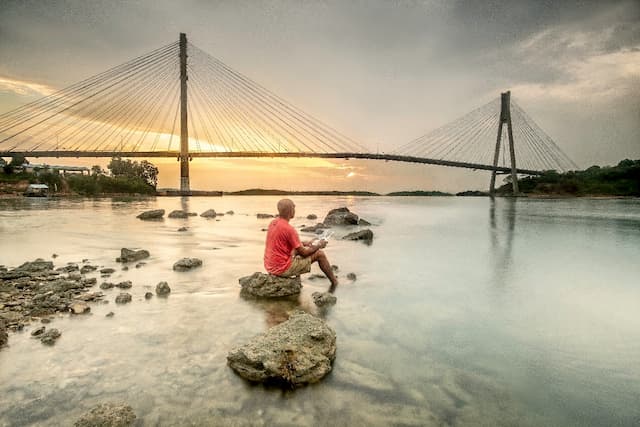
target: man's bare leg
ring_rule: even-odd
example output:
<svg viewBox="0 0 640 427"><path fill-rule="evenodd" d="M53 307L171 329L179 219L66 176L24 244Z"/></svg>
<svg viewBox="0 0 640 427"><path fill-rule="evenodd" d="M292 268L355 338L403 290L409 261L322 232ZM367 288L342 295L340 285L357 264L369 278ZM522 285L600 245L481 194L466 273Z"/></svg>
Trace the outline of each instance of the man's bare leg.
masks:
<svg viewBox="0 0 640 427"><path fill-rule="evenodd" d="M318 262L320 268L326 276L331 282L330 292L334 291L338 284L338 281L325 254L323 250L319 250L311 255L312 259L312 262Z"/></svg>

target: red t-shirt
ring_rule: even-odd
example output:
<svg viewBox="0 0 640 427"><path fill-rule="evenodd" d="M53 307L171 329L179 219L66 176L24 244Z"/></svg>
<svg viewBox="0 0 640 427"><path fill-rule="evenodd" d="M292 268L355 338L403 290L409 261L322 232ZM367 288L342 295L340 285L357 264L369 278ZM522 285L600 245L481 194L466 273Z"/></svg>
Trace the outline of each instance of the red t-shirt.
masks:
<svg viewBox="0 0 640 427"><path fill-rule="evenodd" d="M298 234L294 228L286 220L279 218L275 218L270 224L267 231L265 252L264 255L264 266L269 273L277 275L283 273L291 266L293 250L301 246Z"/></svg>

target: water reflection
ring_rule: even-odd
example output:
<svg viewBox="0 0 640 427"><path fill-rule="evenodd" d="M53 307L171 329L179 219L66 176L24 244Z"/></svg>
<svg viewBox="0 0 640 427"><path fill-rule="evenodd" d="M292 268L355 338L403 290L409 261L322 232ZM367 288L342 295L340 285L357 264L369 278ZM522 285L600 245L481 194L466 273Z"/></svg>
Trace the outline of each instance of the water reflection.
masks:
<svg viewBox="0 0 640 427"><path fill-rule="evenodd" d="M493 277L493 282L496 287L505 287L509 278L509 274L512 270L512 252L516 222L516 214L517 199L513 198L506 198L502 199L498 202L495 198L490 198L490 207L489 211L491 243L491 251L494 258ZM497 209L498 204L503 205Z"/></svg>

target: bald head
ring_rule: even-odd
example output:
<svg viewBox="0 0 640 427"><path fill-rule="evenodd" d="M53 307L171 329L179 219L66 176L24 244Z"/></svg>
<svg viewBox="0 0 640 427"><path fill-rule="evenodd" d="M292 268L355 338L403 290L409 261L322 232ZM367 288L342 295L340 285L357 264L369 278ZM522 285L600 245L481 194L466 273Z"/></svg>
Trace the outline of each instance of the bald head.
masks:
<svg viewBox="0 0 640 427"><path fill-rule="evenodd" d="M281 199L277 205L278 212L280 217L287 220L293 218L295 214L295 205L292 200L288 199Z"/></svg>

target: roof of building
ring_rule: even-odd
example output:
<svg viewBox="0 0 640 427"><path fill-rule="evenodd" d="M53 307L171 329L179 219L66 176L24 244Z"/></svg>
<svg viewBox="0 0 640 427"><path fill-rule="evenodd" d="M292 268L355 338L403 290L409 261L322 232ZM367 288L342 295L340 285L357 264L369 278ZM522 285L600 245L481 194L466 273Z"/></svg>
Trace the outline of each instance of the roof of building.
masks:
<svg viewBox="0 0 640 427"><path fill-rule="evenodd" d="M49 187L45 184L29 184L29 189L48 189Z"/></svg>

